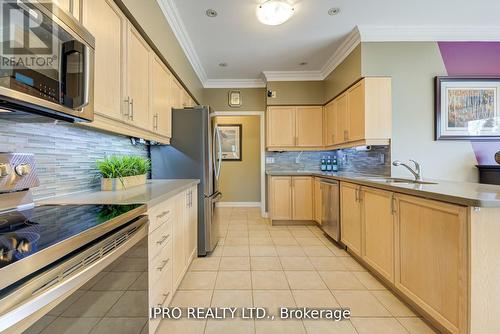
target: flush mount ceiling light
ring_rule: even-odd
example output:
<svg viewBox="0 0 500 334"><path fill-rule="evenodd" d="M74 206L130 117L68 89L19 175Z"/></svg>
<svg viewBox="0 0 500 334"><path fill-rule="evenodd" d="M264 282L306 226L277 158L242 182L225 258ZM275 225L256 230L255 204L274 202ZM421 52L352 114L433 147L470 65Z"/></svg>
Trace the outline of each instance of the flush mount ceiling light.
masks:
<svg viewBox="0 0 500 334"><path fill-rule="evenodd" d="M283 0L267 0L258 6L256 13L258 20L262 23L268 25L279 25L289 20L293 16L294 12L294 8L290 4Z"/></svg>
<svg viewBox="0 0 500 334"><path fill-rule="evenodd" d="M218 64L220 68L221 67L227 67L228 65L228 63L224 62L222 62Z"/></svg>
<svg viewBox="0 0 500 334"><path fill-rule="evenodd" d="M336 15L340 13L340 8L336 7L332 7L334 8L330 8L328 11L328 13L331 17L332 16Z"/></svg>
<svg viewBox="0 0 500 334"><path fill-rule="evenodd" d="M212 9L207 9L206 11L206 15L209 17L216 17L218 14L216 10Z"/></svg>

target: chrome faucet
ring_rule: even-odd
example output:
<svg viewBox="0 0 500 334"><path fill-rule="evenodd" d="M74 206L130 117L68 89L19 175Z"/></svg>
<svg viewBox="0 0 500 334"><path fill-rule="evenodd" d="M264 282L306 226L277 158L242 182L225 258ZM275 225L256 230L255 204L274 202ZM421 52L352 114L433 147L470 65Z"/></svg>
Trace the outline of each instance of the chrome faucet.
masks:
<svg viewBox="0 0 500 334"><path fill-rule="evenodd" d="M409 159L415 166L415 170L407 164L398 160L396 160L393 162L393 166L402 166L406 168L412 173L415 178L416 181L422 181L422 174L420 165L417 161L410 159Z"/></svg>

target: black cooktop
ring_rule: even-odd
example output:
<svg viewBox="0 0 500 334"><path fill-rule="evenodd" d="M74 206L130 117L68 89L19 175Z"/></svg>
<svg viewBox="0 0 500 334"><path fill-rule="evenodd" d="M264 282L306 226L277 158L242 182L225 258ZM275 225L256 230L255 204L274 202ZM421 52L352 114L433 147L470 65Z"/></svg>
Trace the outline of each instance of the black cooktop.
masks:
<svg viewBox="0 0 500 334"><path fill-rule="evenodd" d="M52 205L40 206L25 210L0 213L0 269L42 250L97 226L107 222L127 212L139 208L141 204L131 205Z"/></svg>

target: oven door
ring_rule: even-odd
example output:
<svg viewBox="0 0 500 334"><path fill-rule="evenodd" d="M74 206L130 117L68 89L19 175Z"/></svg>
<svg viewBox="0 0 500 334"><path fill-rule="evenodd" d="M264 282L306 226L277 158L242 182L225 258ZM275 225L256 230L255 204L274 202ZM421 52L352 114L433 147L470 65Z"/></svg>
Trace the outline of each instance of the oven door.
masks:
<svg viewBox="0 0 500 334"><path fill-rule="evenodd" d="M120 332L121 325L137 329L137 334L148 324L148 246L147 239L148 221L147 217L142 217L102 240L90 246L33 278L0 299L0 333L62 333L73 332L81 334L87 333L97 328L113 328Z"/></svg>
<svg viewBox="0 0 500 334"><path fill-rule="evenodd" d="M8 22L4 24L4 38L1 43L0 96L7 110L25 111L66 120L93 120L93 97L94 39L88 31L51 2L23 1L5 1L0 10Z"/></svg>

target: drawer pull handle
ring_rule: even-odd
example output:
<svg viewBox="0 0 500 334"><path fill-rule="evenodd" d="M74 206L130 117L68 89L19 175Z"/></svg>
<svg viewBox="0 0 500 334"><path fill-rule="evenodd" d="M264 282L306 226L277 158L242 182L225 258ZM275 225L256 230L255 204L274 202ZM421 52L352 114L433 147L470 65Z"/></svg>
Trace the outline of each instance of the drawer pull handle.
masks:
<svg viewBox="0 0 500 334"><path fill-rule="evenodd" d="M157 266L157 270L162 271L168 263L170 259L168 259L163 261L162 262L162 266L158 267Z"/></svg>
<svg viewBox="0 0 500 334"><path fill-rule="evenodd" d="M161 219L162 218L168 214L170 214L170 210L168 210L161 213L162 214L157 215L157 219Z"/></svg>
<svg viewBox="0 0 500 334"><path fill-rule="evenodd" d="M166 235L164 235L161 240L157 241L157 244L160 245L164 243L170 236L170 234Z"/></svg>

